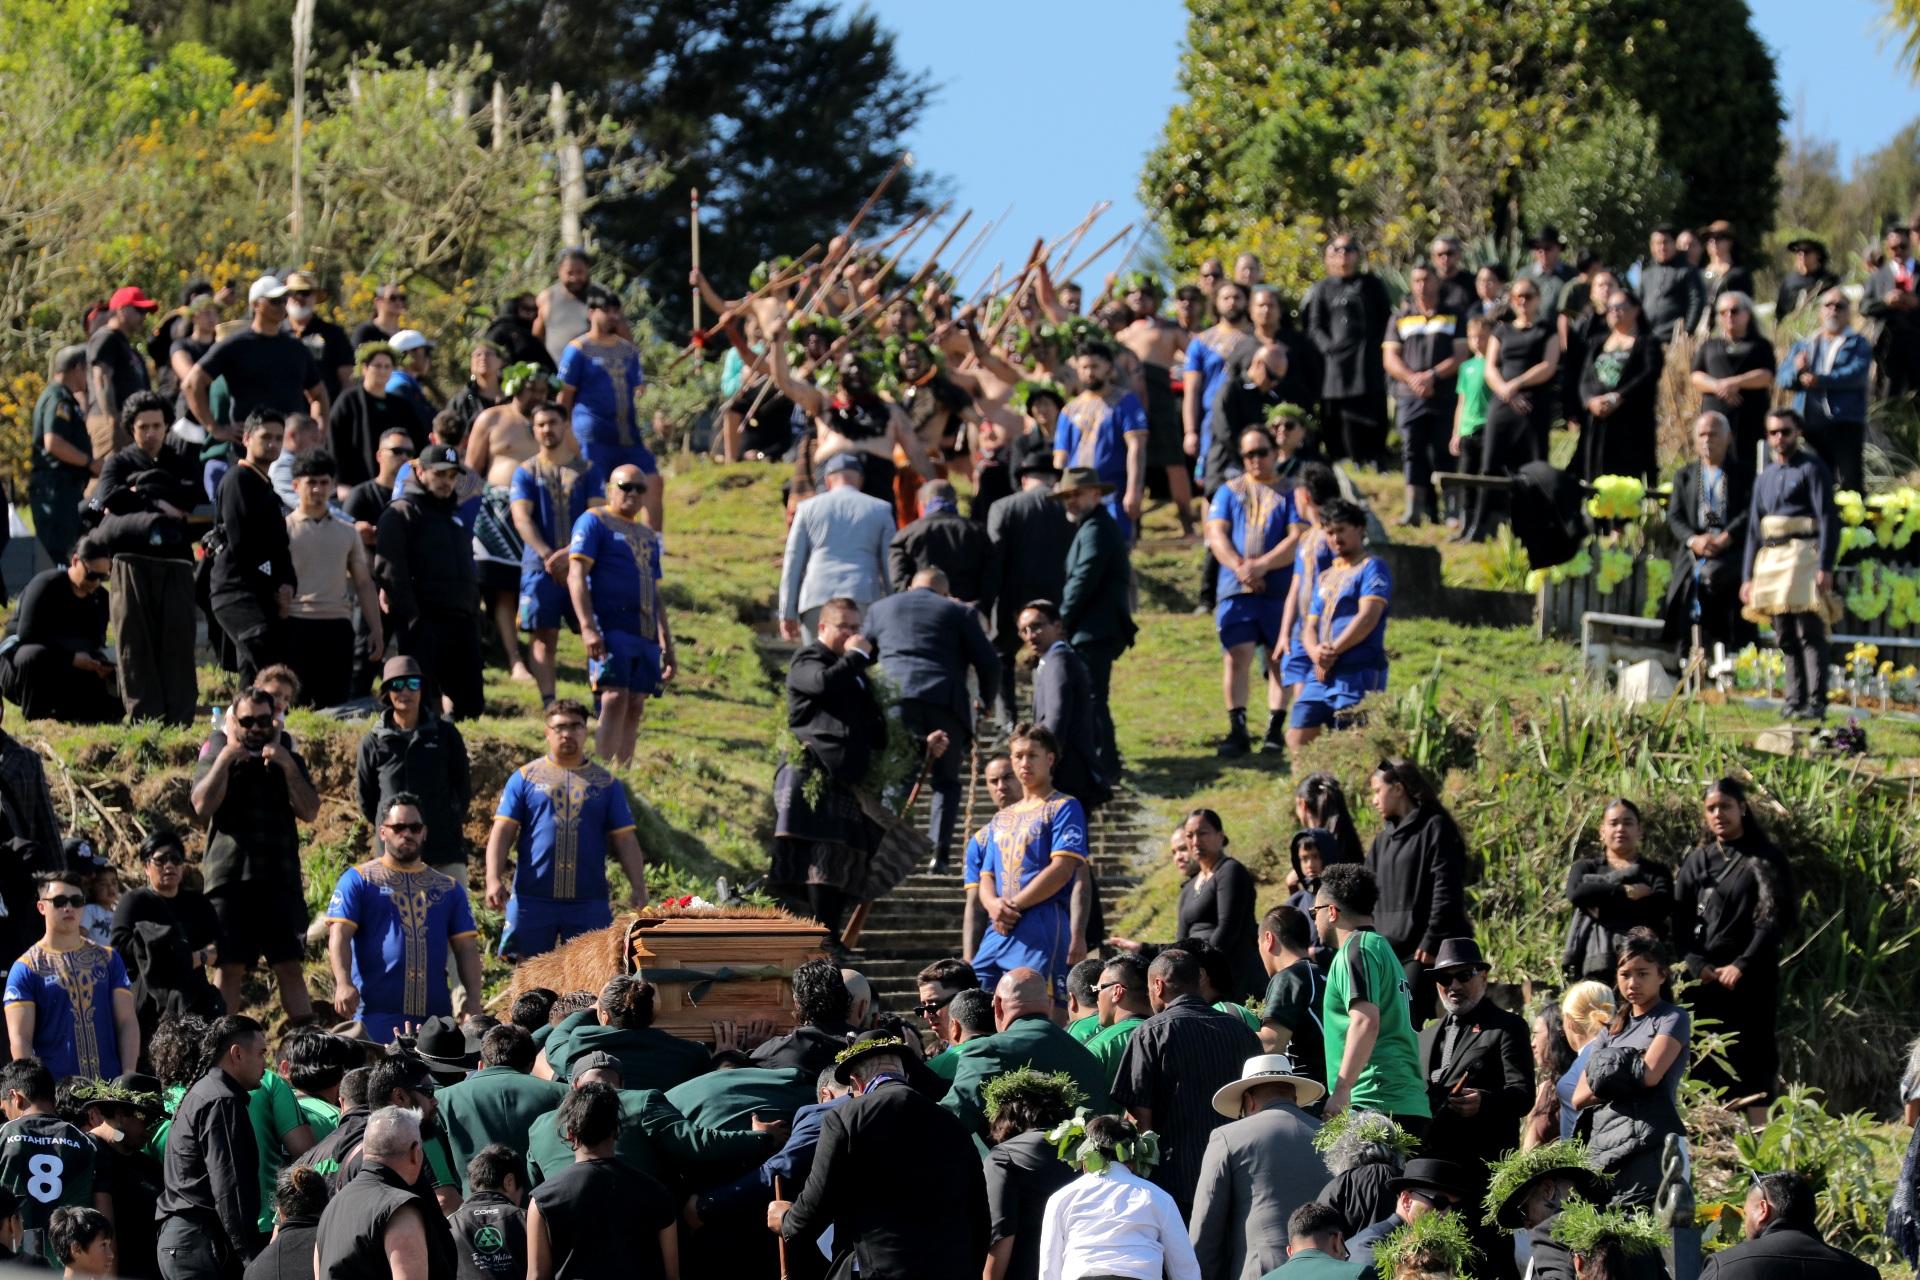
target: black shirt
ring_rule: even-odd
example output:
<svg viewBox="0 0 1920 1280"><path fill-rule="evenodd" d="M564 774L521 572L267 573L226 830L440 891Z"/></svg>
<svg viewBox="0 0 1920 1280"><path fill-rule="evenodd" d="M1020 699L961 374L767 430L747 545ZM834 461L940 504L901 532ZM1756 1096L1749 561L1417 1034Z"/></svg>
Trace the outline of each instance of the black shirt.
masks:
<svg viewBox="0 0 1920 1280"><path fill-rule="evenodd" d="M246 1268L243 1280L314 1280L314 1242L319 1218L300 1216L282 1219L273 1238ZM116 1238L117 1261L122 1275L139 1276L156 1273L129 1270L125 1263L125 1236Z"/></svg>
<svg viewBox="0 0 1920 1280"><path fill-rule="evenodd" d="M179 378L172 372L171 355L185 351L191 363L196 364L212 349L213 343L188 336L174 341L169 348L166 379L172 388L171 394L176 419L193 420L193 416Z"/></svg>
<svg viewBox="0 0 1920 1280"><path fill-rule="evenodd" d="M1059 1159L1054 1145L1042 1130L1035 1130L1012 1137L993 1148L984 1165L991 1227L990 1244L1013 1238L1013 1250L1005 1275L1008 1280L1038 1280L1041 1232L1048 1198L1077 1176L1072 1168Z"/></svg>
<svg viewBox="0 0 1920 1280"><path fill-rule="evenodd" d="M145 359L119 331L104 325L87 342L87 358L90 366L102 366L107 370L113 394L115 414L134 393L151 389L151 380Z"/></svg>
<svg viewBox="0 0 1920 1280"><path fill-rule="evenodd" d="M65 566L43 571L34 577L22 594L15 616L16 630L22 644L42 645L74 654L97 654L104 649L109 613L107 593L97 588L84 598L77 594Z"/></svg>
<svg viewBox="0 0 1920 1280"><path fill-rule="evenodd" d="M308 349L299 339L283 333L263 334L248 328L216 343L197 363L212 378L225 378L231 398L230 419L242 423L255 408L268 407L287 413L308 411L306 390L322 382L320 371Z"/></svg>
<svg viewBox="0 0 1920 1280"><path fill-rule="evenodd" d="M1211 1132L1230 1121L1213 1109L1211 1098L1219 1088L1239 1078L1245 1061L1262 1052L1257 1036L1240 1017L1211 1008L1192 995L1178 996L1136 1029L1117 1067L1112 1097L1117 1108L1151 1109L1153 1129L1162 1135L1162 1161L1152 1172L1152 1180L1172 1195L1184 1219L1190 1215L1193 1197Z"/></svg>
<svg viewBox="0 0 1920 1280"><path fill-rule="evenodd" d="M323 1212L314 1240L318 1263L317 1275L332 1280L386 1280L391 1275L385 1247L385 1231L396 1213L410 1206L420 1211L426 1236L429 1280L455 1280L453 1241L442 1214L429 1195L425 1205L394 1171L382 1165L367 1165L347 1180Z"/></svg>
<svg viewBox="0 0 1920 1280"><path fill-rule="evenodd" d="M1751 331L1739 342L1723 336L1710 337L1699 347L1692 369L1716 378L1734 377L1760 369L1772 374L1776 366L1774 347L1767 339ZM1711 393L1702 395L1700 412L1717 411L1726 417L1741 448L1740 466L1751 467L1753 455L1752 445L1763 440L1765 415L1772 402L1770 385L1742 391L1738 405L1729 405Z"/></svg>
<svg viewBox="0 0 1920 1280"><path fill-rule="evenodd" d="M1298 1073L1324 1083L1324 1030L1321 1017L1326 979L1308 958L1303 959L1273 975L1269 982L1261 1013L1262 1020L1290 1028L1291 1034L1286 1053L1292 1060Z"/></svg>
<svg viewBox="0 0 1920 1280"><path fill-rule="evenodd" d="M216 1066L194 1084L182 1098L176 1110L165 1149L163 1188L155 1211L159 1218L186 1217L210 1233L224 1230L226 1246L243 1259L252 1259L260 1244L257 1228L260 1192L258 1148L248 1112L248 1090Z"/></svg>
<svg viewBox="0 0 1920 1280"><path fill-rule="evenodd" d="M428 438L421 430L419 415L409 403L395 395L372 395L359 382L340 393L330 408L328 420L329 437L342 484L358 485L379 474L377 451L381 437L391 430L406 431L416 451L425 447Z"/></svg>
<svg viewBox="0 0 1920 1280"><path fill-rule="evenodd" d="M350 343L355 352L363 345L370 342L384 343L389 341L393 335L382 329L376 321L368 320L357 325L351 332Z"/></svg>
<svg viewBox="0 0 1920 1280"><path fill-rule="evenodd" d="M447 408L457 415L461 425L460 438L464 441L470 432L474 422L482 412L505 402L505 395L490 395L470 379L466 386L448 402Z"/></svg>
<svg viewBox="0 0 1920 1280"><path fill-rule="evenodd" d="M116 1275L138 1279L157 1276L157 1239L153 1227L154 1213L161 1187L162 1171L159 1161L137 1149L117 1147L89 1134L96 1148L94 1189L111 1195L117 1221L122 1225L115 1238Z"/></svg>
<svg viewBox="0 0 1920 1280"><path fill-rule="evenodd" d="M259 880L290 888L297 896L301 891L298 830L285 776L279 767L253 755L232 762L225 797L209 821L209 836L203 872L209 892L236 881ZM223 731L215 730L194 773L195 785L210 772L227 742ZM308 777L306 763L282 741L279 749L288 752L303 778Z"/></svg>
<svg viewBox="0 0 1920 1280"><path fill-rule="evenodd" d="M330 399L338 397L343 385L338 372L341 367L352 368L355 364L354 347L349 342L345 331L339 326L316 316L310 320L304 333L287 332L305 347L312 359Z"/></svg>
<svg viewBox="0 0 1920 1280"><path fill-rule="evenodd" d="M1391 302L1383 283L1368 272L1346 277L1325 277L1310 288L1301 308L1306 329L1324 360L1322 394L1327 400L1384 395L1385 373L1379 338L1389 318Z"/></svg>
<svg viewBox="0 0 1920 1280"><path fill-rule="evenodd" d="M1236 1003L1263 987L1263 971L1259 958L1256 930L1255 886L1248 870L1233 857L1222 854L1212 875L1203 878L1197 875L1182 884L1178 899L1179 938L1199 937L1219 950L1230 962L1236 989L1219 995Z"/></svg>
<svg viewBox="0 0 1920 1280"><path fill-rule="evenodd" d="M667 1189L654 1179L612 1159L579 1160L531 1192L550 1237L556 1280L597 1280L616 1275L636 1280L654 1280L665 1275L658 1234L677 1220L677 1208Z"/></svg>
<svg viewBox="0 0 1920 1280"><path fill-rule="evenodd" d="M217 917L204 894L182 887L172 899L166 897L150 887L142 886L124 894L116 905L111 926L111 946L125 959L129 952L128 944L138 923L148 922L162 924L182 935L188 951L197 951L218 942L220 933Z"/></svg>
<svg viewBox="0 0 1920 1280"><path fill-rule="evenodd" d="M236 464L222 478L217 501L218 522L225 534L226 548L214 561L211 576L211 596L216 607L226 598L251 597L264 608L271 608L279 586L296 584L284 507L270 480L247 464Z"/></svg>
<svg viewBox="0 0 1920 1280"><path fill-rule="evenodd" d="M353 486L341 508L354 522L365 522L377 526L381 515L391 503L393 495L391 487L381 484L378 479L370 479Z"/></svg>
<svg viewBox="0 0 1920 1280"><path fill-rule="evenodd" d="M1410 299L1394 316L1385 333L1384 342L1398 345L1401 362L1412 372L1425 372L1453 357L1456 343L1465 339L1465 324L1459 315L1441 308L1434 314L1423 313ZM1399 408L1399 421L1408 423L1422 419L1443 419L1450 425L1453 414L1455 382L1452 376L1437 380L1433 396L1425 398L1415 395L1405 383L1394 381L1394 392Z"/></svg>

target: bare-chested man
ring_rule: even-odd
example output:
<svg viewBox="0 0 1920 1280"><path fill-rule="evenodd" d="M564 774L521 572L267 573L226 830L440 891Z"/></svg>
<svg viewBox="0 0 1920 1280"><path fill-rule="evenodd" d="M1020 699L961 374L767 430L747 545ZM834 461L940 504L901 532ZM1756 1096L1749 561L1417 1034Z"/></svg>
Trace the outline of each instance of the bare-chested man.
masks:
<svg viewBox="0 0 1920 1280"><path fill-rule="evenodd" d="M785 300L764 298L755 300L753 311L767 340L769 372L775 390L791 399L812 422L813 433L801 441L789 501L792 506L818 489L817 469L838 453L859 453L863 464L863 492L891 503L896 448L922 478L934 478L934 467L904 411L873 391L873 371L852 351L838 358L838 385L831 394L795 376L786 358L787 322ZM740 344L736 328L729 331L729 338Z"/></svg>
<svg viewBox="0 0 1920 1280"><path fill-rule="evenodd" d="M1161 317L1162 286L1146 272L1132 272L1119 284L1131 321L1116 332L1117 341L1137 358L1140 373L1135 390L1146 406L1148 422L1147 467L1163 469L1185 537L1197 532L1192 509L1192 489L1182 446L1181 404L1172 389L1172 370L1183 360L1189 334L1179 325Z"/></svg>
<svg viewBox="0 0 1920 1280"><path fill-rule="evenodd" d="M466 445L465 463L470 472L484 479L485 487L473 530L481 588L515 680L536 681L521 653L516 622L523 549L510 506L513 477L519 466L539 452L530 421L533 409L549 396L548 374L541 367L524 362L503 370L500 385L509 399L476 415Z"/></svg>

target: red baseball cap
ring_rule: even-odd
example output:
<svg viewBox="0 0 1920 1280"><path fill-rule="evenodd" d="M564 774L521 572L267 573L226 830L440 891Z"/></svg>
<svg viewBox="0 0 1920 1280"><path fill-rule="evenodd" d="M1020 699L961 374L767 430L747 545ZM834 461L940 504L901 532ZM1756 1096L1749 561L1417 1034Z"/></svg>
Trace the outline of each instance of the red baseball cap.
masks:
<svg viewBox="0 0 1920 1280"><path fill-rule="evenodd" d="M140 287L132 285L119 287L112 295L108 304L109 310L116 310L123 307L130 306L146 311L153 311L158 309L159 304L147 296Z"/></svg>

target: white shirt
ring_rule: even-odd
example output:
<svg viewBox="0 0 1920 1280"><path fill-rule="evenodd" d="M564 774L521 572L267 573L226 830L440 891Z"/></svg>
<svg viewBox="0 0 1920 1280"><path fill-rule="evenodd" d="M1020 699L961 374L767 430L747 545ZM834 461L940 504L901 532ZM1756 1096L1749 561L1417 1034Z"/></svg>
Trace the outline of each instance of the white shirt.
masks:
<svg viewBox="0 0 1920 1280"><path fill-rule="evenodd" d="M1170 1194L1116 1164L1102 1174L1084 1174L1049 1197L1043 1220L1039 1273L1041 1280L1077 1280L1081 1277L1103 1275L1132 1277L1136 1280L1161 1280L1163 1273L1172 1280L1201 1280L1199 1265L1184 1222Z"/></svg>

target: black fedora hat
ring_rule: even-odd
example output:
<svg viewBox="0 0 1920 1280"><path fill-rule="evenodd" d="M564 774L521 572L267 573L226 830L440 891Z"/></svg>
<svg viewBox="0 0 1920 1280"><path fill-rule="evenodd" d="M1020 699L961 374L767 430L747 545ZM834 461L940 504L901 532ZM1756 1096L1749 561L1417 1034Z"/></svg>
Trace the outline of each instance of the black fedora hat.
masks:
<svg viewBox="0 0 1920 1280"><path fill-rule="evenodd" d="M1442 941L1433 963L1429 967L1429 973L1437 974L1465 968L1476 968L1490 971L1491 965L1484 958L1476 941L1471 938L1449 938Z"/></svg>
<svg viewBox="0 0 1920 1280"><path fill-rule="evenodd" d="M1387 1189L1396 1195L1403 1190L1435 1190L1448 1194L1460 1202L1469 1198L1478 1179L1465 1167L1453 1161L1429 1158L1417 1158L1407 1162L1401 1174L1388 1182Z"/></svg>
<svg viewBox="0 0 1920 1280"><path fill-rule="evenodd" d="M428 1018L420 1025L415 1042L416 1052L436 1077L462 1078L479 1064L479 1048L452 1017L443 1015Z"/></svg>

